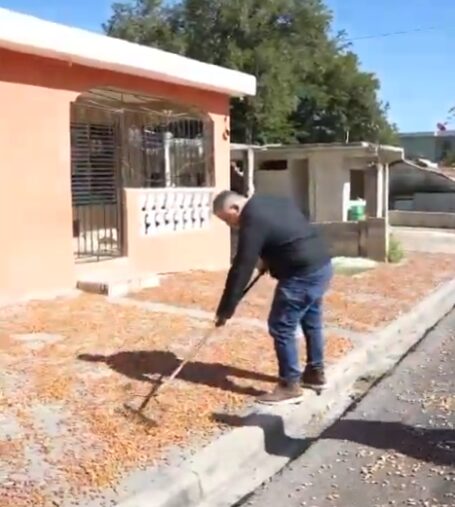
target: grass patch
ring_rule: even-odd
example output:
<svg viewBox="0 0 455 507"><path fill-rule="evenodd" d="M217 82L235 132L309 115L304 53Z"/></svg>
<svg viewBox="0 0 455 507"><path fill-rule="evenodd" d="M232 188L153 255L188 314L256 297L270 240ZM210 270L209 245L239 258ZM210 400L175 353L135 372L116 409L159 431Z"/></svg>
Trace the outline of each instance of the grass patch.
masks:
<svg viewBox="0 0 455 507"><path fill-rule="evenodd" d="M393 235L390 235L389 242L388 255L387 253L388 262L393 263L398 263L402 261L405 255L401 242Z"/></svg>

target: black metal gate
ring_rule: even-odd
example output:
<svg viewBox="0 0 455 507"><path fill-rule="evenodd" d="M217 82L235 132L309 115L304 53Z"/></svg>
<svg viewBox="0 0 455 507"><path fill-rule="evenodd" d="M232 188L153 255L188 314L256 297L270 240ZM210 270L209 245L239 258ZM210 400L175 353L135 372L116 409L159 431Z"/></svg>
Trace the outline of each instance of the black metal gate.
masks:
<svg viewBox="0 0 455 507"><path fill-rule="evenodd" d="M71 132L71 180L72 192L74 253L77 260L96 260L120 256L122 252L122 200L121 191L122 187L121 176L121 134L118 115L115 111L74 103L72 107Z"/></svg>

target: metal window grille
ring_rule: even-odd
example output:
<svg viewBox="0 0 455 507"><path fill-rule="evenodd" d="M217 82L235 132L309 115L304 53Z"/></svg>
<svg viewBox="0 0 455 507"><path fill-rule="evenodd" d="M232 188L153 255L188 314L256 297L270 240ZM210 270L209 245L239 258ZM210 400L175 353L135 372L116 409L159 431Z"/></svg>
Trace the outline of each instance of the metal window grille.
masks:
<svg viewBox="0 0 455 507"><path fill-rule="evenodd" d="M212 126L210 120L187 115L155 113L138 114L127 110L122 113L122 127L127 136L123 153L123 177L125 186L136 187L202 187L214 185L212 133Z"/></svg>
<svg viewBox="0 0 455 507"><path fill-rule="evenodd" d="M77 121L71 121L71 178L73 217L73 236L75 256L79 259L93 260L121 255L121 200L120 195L121 183L119 167L118 131L115 115L85 107L75 104Z"/></svg>
<svg viewBox="0 0 455 507"><path fill-rule="evenodd" d="M110 90L89 92L72 106L71 137L71 172L73 211L73 232L76 258L97 260L102 257L114 257L122 254L122 204L121 191L123 187L149 188L158 187L201 187L214 186L213 142L213 127L210 119L198 113L159 99Z"/></svg>
<svg viewBox="0 0 455 507"><path fill-rule="evenodd" d="M115 142L113 129L110 125L71 123L72 147L72 192L74 205L78 206L98 204L115 204L117 200L115 166Z"/></svg>

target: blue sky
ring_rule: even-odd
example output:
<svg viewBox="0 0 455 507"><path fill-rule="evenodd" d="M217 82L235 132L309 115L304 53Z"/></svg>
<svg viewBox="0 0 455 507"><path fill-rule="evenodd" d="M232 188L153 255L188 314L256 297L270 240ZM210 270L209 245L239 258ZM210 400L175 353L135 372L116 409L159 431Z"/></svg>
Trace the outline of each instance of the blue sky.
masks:
<svg viewBox="0 0 455 507"><path fill-rule="evenodd" d="M345 29L353 40L353 48L360 58L364 69L376 73L381 81L381 98L391 104L390 119L398 124L401 131L434 130L436 123L445 120L449 108L455 104L455 66L453 58L455 51L455 0L325 0L334 13L334 29ZM0 6L36 15L51 20L92 30L100 30L101 23L109 16L111 0L79 0L66 2L62 0L0 0ZM422 28L422 31L392 36L357 39L363 37ZM433 26L435 30L424 30Z"/></svg>

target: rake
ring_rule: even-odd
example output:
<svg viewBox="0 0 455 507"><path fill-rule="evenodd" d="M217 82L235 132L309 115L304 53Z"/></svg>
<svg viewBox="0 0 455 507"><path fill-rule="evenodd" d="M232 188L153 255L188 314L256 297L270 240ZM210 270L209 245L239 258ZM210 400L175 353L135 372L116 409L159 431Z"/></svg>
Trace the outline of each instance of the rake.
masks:
<svg viewBox="0 0 455 507"><path fill-rule="evenodd" d="M143 423L150 425L156 425L155 421L151 419L144 414L144 411L152 399L156 398L163 388L173 382L187 364L195 358L199 352L210 339L217 330L218 328L214 326L209 328L190 350L186 356L181 362L177 368L176 367L166 379L166 374L162 373L141 403L137 408L128 403L124 403L124 407L127 411L135 416ZM242 294L242 299L258 281L261 277L263 273L259 273L248 285L244 290Z"/></svg>

